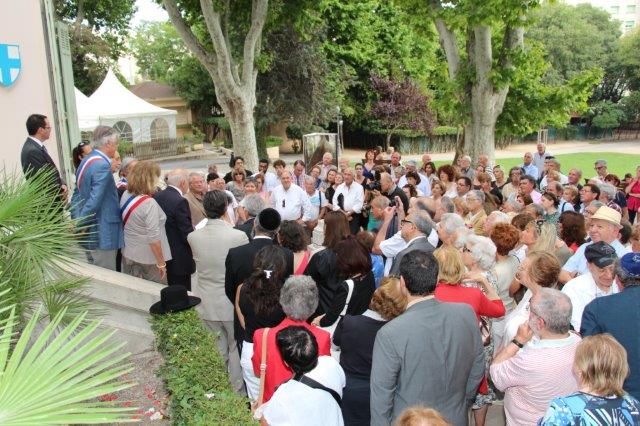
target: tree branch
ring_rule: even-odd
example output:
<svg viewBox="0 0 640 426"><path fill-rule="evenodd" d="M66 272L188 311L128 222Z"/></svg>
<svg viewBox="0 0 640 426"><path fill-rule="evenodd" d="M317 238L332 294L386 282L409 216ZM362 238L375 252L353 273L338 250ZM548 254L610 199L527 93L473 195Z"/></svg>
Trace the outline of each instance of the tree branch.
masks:
<svg viewBox="0 0 640 426"><path fill-rule="evenodd" d="M163 0L163 4L174 26L189 49L209 72L212 75L217 74L216 65L215 61L198 40L182 16L174 0Z"/></svg>
<svg viewBox="0 0 640 426"><path fill-rule="evenodd" d="M205 22L213 44L217 62L217 72L219 73L220 83L224 87L224 91L235 96L239 96L238 90L238 83L234 78L232 68L234 67L232 53L227 49L227 45L220 23L220 15L215 11L212 0L200 0L201 9L204 17Z"/></svg>
<svg viewBox="0 0 640 426"><path fill-rule="evenodd" d="M449 77L452 81L456 78L460 67L460 54L457 43L457 38L454 32L450 29L447 26L443 19L435 17L434 22L439 35L439 40L447 59ZM442 9L441 2L437 0L430 0L431 7L436 11L440 11Z"/></svg>
<svg viewBox="0 0 640 426"><path fill-rule="evenodd" d="M255 79L257 76L257 70L255 67L255 56L260 53L262 31L265 23L268 9L268 0L253 0L252 5L251 26L245 39L243 54L243 64L242 79L243 85L251 84L255 86Z"/></svg>
<svg viewBox="0 0 640 426"><path fill-rule="evenodd" d="M223 28L222 26L224 40L227 50L232 57L232 49L228 32L230 26L230 22L229 18L230 14L230 0L224 0L224 11ZM234 63L231 67L231 71L235 81L239 86L241 84L240 79L238 73L238 66Z"/></svg>

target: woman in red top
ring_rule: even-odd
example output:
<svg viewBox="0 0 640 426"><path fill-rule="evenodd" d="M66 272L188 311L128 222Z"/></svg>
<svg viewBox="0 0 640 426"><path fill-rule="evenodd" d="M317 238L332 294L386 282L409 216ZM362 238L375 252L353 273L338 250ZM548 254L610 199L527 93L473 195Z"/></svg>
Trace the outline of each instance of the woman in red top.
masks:
<svg viewBox="0 0 640 426"><path fill-rule="evenodd" d="M625 188L625 192L628 196L627 205L630 223L633 224L636 216L636 212L640 209L640 166L638 166L636 170L636 178L631 181Z"/></svg>
<svg viewBox="0 0 640 426"><path fill-rule="evenodd" d="M480 322L480 316L485 316L493 318L499 318L505 314L505 308L496 290L492 287L484 276L478 273L471 273L465 274L465 266L460 251L452 246L444 246L433 252L439 264L439 281L435 293L435 298L440 301L447 302L465 303L471 306ZM486 295L479 288L463 286L463 280L470 280L478 282L482 285Z"/></svg>
<svg viewBox="0 0 640 426"><path fill-rule="evenodd" d="M471 235L466 238L463 248L464 256L459 250L452 246L442 247L434 252L439 266L439 282L435 291L435 299L444 302L450 302L465 303L472 307L480 323L480 317L499 318L505 315L505 307L497 292L488 277L492 277L495 284L495 276L489 271L493 265L495 254L495 246L491 240L485 237ZM474 415L475 425L484 425L488 409L495 397L494 391L489 386L485 375L472 407ZM493 349L493 342L487 343L484 350L487 369L492 359ZM465 272L465 263L469 272ZM480 288L476 287L475 283L480 284Z"/></svg>

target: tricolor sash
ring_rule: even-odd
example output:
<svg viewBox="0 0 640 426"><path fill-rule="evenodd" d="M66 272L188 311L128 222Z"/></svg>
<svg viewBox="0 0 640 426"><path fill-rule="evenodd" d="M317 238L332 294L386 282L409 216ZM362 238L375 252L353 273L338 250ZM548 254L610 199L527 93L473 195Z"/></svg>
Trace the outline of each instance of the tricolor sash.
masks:
<svg viewBox="0 0 640 426"><path fill-rule="evenodd" d="M90 158L77 170L76 175L76 185L79 190L80 186L85 173L88 167L96 161L101 160L105 160L99 155L97 155Z"/></svg>
<svg viewBox="0 0 640 426"><path fill-rule="evenodd" d="M134 196L136 195L131 195L122 207L121 210L121 214L124 226L126 224L130 216L137 207L145 201L151 197L147 195L142 195Z"/></svg>

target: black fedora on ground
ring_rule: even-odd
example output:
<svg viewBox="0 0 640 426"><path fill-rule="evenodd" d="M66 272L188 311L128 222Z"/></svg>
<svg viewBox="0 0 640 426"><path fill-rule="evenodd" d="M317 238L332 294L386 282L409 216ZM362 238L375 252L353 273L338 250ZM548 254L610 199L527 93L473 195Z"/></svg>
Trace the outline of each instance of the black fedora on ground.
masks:
<svg viewBox="0 0 640 426"><path fill-rule="evenodd" d="M197 305L201 302L201 299L197 297L188 295L186 287L179 285L174 285L163 288L160 293L161 300L150 307L149 311L153 314L163 314L185 310L193 307Z"/></svg>

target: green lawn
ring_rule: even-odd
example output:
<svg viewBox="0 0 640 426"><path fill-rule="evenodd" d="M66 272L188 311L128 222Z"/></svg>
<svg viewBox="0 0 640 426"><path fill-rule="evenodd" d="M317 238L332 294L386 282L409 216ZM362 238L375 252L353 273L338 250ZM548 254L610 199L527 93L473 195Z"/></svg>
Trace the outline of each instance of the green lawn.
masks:
<svg viewBox="0 0 640 426"><path fill-rule="evenodd" d="M555 157L561 162L563 174L566 174L570 168L578 168L582 170L584 178L595 176L594 162L599 159L607 159L609 172L617 175L622 179L625 173L631 173L635 176L636 167L640 164L640 155L625 154L606 152L598 152L595 153L561 154ZM501 165L503 169L507 172L510 167L522 164L522 157L517 158L511 158L497 159L496 163ZM447 163L446 161L436 161L437 166Z"/></svg>

